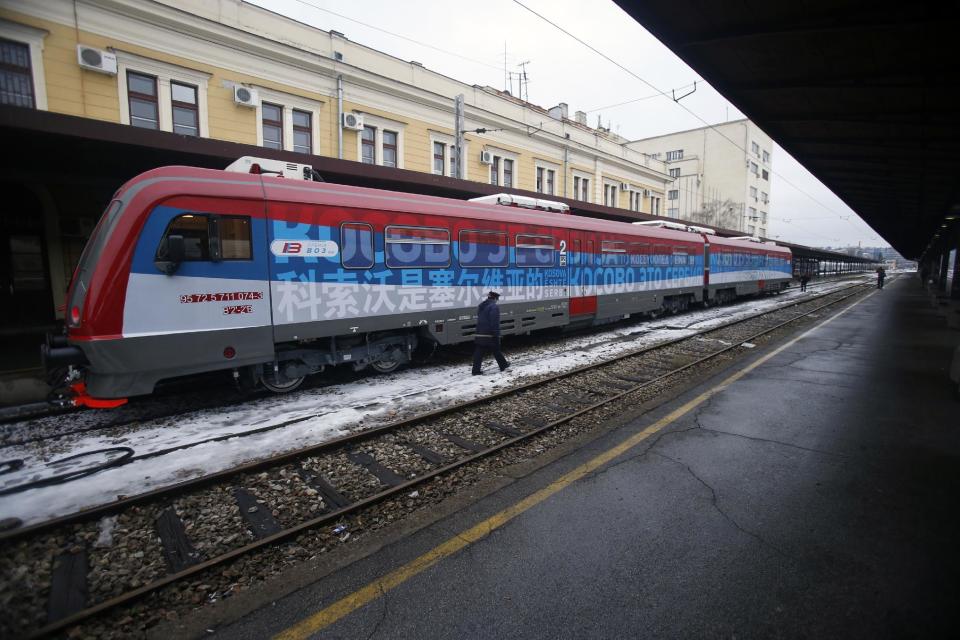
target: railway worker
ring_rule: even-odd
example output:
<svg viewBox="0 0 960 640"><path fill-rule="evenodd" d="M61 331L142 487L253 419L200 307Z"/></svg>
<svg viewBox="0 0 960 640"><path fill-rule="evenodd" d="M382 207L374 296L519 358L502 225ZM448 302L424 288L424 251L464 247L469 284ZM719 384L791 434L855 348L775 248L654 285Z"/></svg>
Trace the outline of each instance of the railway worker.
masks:
<svg viewBox="0 0 960 640"><path fill-rule="evenodd" d="M510 366L502 353L500 347L500 311L498 305L499 293L490 290L485 300L480 303L477 310L477 320L475 338L475 346L472 371L472 375L482 375L482 361L487 353L492 352L502 372Z"/></svg>
<svg viewBox="0 0 960 640"><path fill-rule="evenodd" d="M803 271L800 276L800 288L801 292L805 292L807 289L807 285L810 280L810 275L809 271Z"/></svg>
<svg viewBox="0 0 960 640"><path fill-rule="evenodd" d="M882 290L886 274L884 267L881 266L876 269L877 277L877 288Z"/></svg>

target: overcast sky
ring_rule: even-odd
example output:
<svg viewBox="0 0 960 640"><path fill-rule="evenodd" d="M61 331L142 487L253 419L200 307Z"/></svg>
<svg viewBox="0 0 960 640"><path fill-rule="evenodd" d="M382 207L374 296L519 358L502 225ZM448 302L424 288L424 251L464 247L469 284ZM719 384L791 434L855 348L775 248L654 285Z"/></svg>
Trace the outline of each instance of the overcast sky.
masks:
<svg viewBox="0 0 960 640"><path fill-rule="evenodd" d="M519 72L518 64L527 61L529 101L546 108L566 101L572 113L577 110L588 111L588 122L595 127L598 116L616 132L632 140L740 118L742 114L661 43L612 2L604 0L521 0L524 4L588 43L626 69L606 60L512 0L466 1L462 0L252 0L257 4L322 29L340 31L353 41L407 60L416 60L428 68L466 83L505 88L504 57L508 71ZM776 144L773 153L769 236L811 246L861 245L882 246L888 245L846 205ZM696 80L698 90L681 101L686 110L657 91L686 93Z"/></svg>

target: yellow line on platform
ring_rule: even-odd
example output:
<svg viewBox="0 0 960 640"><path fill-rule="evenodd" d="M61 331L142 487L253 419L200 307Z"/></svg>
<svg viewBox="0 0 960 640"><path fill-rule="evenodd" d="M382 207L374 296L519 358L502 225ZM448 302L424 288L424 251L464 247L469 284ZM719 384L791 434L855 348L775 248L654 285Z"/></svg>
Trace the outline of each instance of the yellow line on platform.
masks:
<svg viewBox="0 0 960 640"><path fill-rule="evenodd" d="M545 487L472 527L461 532L413 560L335 602L275 636L273 640L302 640L334 623L465 547L480 540L518 516L580 479L620 456L685 415L747 374L818 329L831 322L877 292L873 292L723 380L722 382L679 407L639 432L567 473Z"/></svg>

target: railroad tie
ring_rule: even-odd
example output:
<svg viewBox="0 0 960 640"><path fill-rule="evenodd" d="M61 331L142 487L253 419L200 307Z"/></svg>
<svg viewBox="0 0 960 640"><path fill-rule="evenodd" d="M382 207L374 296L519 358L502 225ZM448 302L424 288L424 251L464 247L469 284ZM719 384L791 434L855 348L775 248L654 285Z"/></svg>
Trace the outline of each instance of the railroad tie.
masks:
<svg viewBox="0 0 960 640"><path fill-rule="evenodd" d="M552 421L536 415L528 414L524 415L518 416L518 421L535 428L541 428L550 423Z"/></svg>
<svg viewBox="0 0 960 640"><path fill-rule="evenodd" d="M348 453L347 456L350 461L363 467L372 474L383 484L389 487L394 487L404 483L407 480L381 464L370 454L358 451Z"/></svg>
<svg viewBox="0 0 960 640"><path fill-rule="evenodd" d="M238 487L233 490L234 497L241 514L249 529L256 538L260 539L281 531L282 527L267 507L258 501L254 495L242 487Z"/></svg>
<svg viewBox="0 0 960 640"><path fill-rule="evenodd" d="M170 573L177 573L201 561L203 557L194 547L188 537L183 523L173 507L168 507L162 511L155 521L155 528L162 545L162 551Z"/></svg>
<svg viewBox="0 0 960 640"><path fill-rule="evenodd" d="M624 391L629 390L635 388L636 385L631 383L618 381L612 376L607 376L607 380L605 380L605 383L613 387Z"/></svg>
<svg viewBox="0 0 960 640"><path fill-rule="evenodd" d="M320 494L328 510L335 510L343 508L349 505L350 501L346 498L331 484L319 475L306 469L298 464L296 471L303 481Z"/></svg>
<svg viewBox="0 0 960 640"><path fill-rule="evenodd" d="M82 550L76 553L62 553L55 558L52 571L50 595L48 600L47 619L48 625L82 610L86 607L89 593L87 578L89 564L86 550Z"/></svg>
<svg viewBox="0 0 960 640"><path fill-rule="evenodd" d="M486 446L463 438L454 434L448 433L443 433L445 438L455 445L464 449L475 452L481 452L487 450Z"/></svg>
<svg viewBox="0 0 960 640"><path fill-rule="evenodd" d="M633 383L644 384L648 382L654 378L652 377L635 376L623 374L618 374L616 377L625 381Z"/></svg>
<svg viewBox="0 0 960 640"><path fill-rule="evenodd" d="M441 466L446 464L449 462L446 457L435 451L426 447L413 442L406 441L402 443L404 446L409 448L427 461L435 465Z"/></svg>
<svg viewBox="0 0 960 640"><path fill-rule="evenodd" d="M518 437L524 433L514 428L496 421L489 421L484 423L484 427L503 434L509 437Z"/></svg>
<svg viewBox="0 0 960 640"><path fill-rule="evenodd" d="M566 404L562 404L557 402L553 402L548 400L544 400L540 402L544 406L557 412L566 413L570 411L572 405Z"/></svg>

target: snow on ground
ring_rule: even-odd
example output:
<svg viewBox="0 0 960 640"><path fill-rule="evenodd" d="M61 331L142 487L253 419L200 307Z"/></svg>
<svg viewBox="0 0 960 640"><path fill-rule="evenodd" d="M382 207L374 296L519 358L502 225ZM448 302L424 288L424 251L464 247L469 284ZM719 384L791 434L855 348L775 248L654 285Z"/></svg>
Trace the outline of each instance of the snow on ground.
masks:
<svg viewBox="0 0 960 640"><path fill-rule="evenodd" d="M599 360L675 338L782 304L801 295L796 289L778 296L751 300L735 305L694 311L668 318L628 324L578 337L512 350L508 340L505 346L512 367L502 374L488 357L484 376L470 376L469 363L414 368L387 375L374 375L348 385L338 385L264 398L228 408L208 409L142 423L133 430L111 438L98 431L57 441L56 447L10 446L0 453L2 461L20 457L25 463L20 470L0 476L0 490L104 461L108 454L73 461L73 469L64 465L50 466L50 462L85 452L120 446L133 448L135 456L225 436L229 439L198 444L169 454L134 462L65 483L0 496L0 519L14 517L30 524L154 489L288 451L323 442L354 431L390 422L402 415L410 415L479 397L516 385L528 377L565 371ZM821 284L814 291L822 292L849 285L849 281ZM297 421L276 429L244 436L246 432L290 421Z"/></svg>

